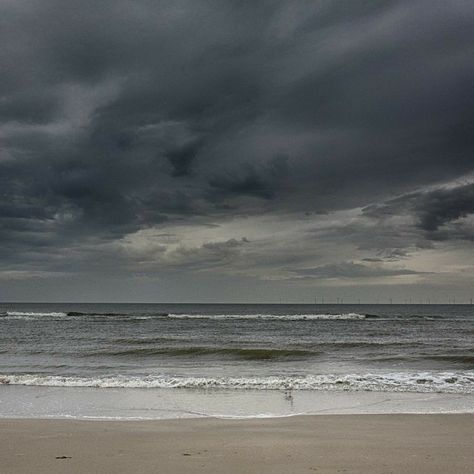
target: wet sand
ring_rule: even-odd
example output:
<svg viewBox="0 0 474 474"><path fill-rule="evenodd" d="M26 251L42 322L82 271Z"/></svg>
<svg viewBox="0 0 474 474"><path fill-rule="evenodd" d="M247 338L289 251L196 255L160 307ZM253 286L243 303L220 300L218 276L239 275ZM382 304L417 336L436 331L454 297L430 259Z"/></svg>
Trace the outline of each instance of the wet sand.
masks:
<svg viewBox="0 0 474 474"><path fill-rule="evenodd" d="M406 415L389 415L334 415L302 416L288 418L240 420L198 419L151 421L88 421L66 420L0 420L0 472L7 473L200 473L289 473L312 472L399 473L474 473L474 414Z"/></svg>

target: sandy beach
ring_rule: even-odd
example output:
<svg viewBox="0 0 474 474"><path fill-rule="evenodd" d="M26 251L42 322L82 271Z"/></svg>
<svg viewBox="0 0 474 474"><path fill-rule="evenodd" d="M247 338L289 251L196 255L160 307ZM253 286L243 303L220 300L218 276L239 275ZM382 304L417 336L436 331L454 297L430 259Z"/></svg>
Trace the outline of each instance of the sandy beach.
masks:
<svg viewBox="0 0 474 474"><path fill-rule="evenodd" d="M303 416L286 418L241 420L200 419L156 421L17 420L0 420L0 469L2 473L139 473L216 472L238 473L245 472L291 473L296 472L423 473L471 473L474 466L474 414L404 415L392 415L337 415Z"/></svg>

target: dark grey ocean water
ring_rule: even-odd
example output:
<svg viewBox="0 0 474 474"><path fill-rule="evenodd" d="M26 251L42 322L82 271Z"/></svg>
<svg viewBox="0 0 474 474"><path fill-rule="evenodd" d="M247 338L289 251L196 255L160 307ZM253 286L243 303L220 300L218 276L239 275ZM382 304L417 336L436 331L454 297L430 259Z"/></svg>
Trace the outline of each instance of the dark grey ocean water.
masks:
<svg viewBox="0 0 474 474"><path fill-rule="evenodd" d="M466 305L284 305L170 304L0 304L0 383L14 385L154 388L291 390L474 393L474 306Z"/></svg>

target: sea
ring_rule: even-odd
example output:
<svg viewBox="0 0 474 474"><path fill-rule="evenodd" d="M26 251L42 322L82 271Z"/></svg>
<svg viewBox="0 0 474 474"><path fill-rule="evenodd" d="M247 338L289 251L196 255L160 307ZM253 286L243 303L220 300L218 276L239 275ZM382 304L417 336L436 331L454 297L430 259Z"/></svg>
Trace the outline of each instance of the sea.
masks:
<svg viewBox="0 0 474 474"><path fill-rule="evenodd" d="M32 418L153 419L210 416L234 418L270 417L326 413L404 413L474 412L474 306L470 305L258 304L152 304L2 303L0 307L0 418Z"/></svg>

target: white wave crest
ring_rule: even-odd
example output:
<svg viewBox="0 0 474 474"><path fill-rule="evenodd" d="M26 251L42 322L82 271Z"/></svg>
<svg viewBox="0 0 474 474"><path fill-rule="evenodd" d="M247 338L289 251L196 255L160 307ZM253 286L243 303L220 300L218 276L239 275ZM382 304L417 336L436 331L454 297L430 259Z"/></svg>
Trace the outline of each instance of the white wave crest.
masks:
<svg viewBox="0 0 474 474"><path fill-rule="evenodd" d="M240 314L183 314L177 313L165 314L161 313L157 314L140 315L130 314L113 314L62 312L44 312L22 311L8 311L0 314L3 319L43 320L48 320L60 318L69 319L73 319L95 317L117 317L129 319L141 320L171 318L174 319L199 319L222 320L279 320L294 321L317 320L362 320L367 319L367 315L356 313L326 314Z"/></svg>
<svg viewBox="0 0 474 474"><path fill-rule="evenodd" d="M4 315L4 317L12 319L23 319L46 318L51 317L55 318L60 317L65 317L67 314L63 312L34 312L28 311L30 312L24 311L7 311Z"/></svg>
<svg viewBox="0 0 474 474"><path fill-rule="evenodd" d="M12 375L0 375L0 384L11 385L66 387L125 388L212 389L289 390L346 391L410 392L467 393L474 393L474 371L462 372L434 372L367 374L347 374L343 375L329 374L298 377L180 377L158 376L130 377L125 376L85 377L59 376L30 374Z"/></svg>
<svg viewBox="0 0 474 474"><path fill-rule="evenodd" d="M171 313L167 317L178 319L213 319L217 320L234 319L248 319L252 320L256 319L273 320L351 320L362 320L367 318L365 314L353 313L329 314L282 314L278 315L274 314L191 314L179 314Z"/></svg>

